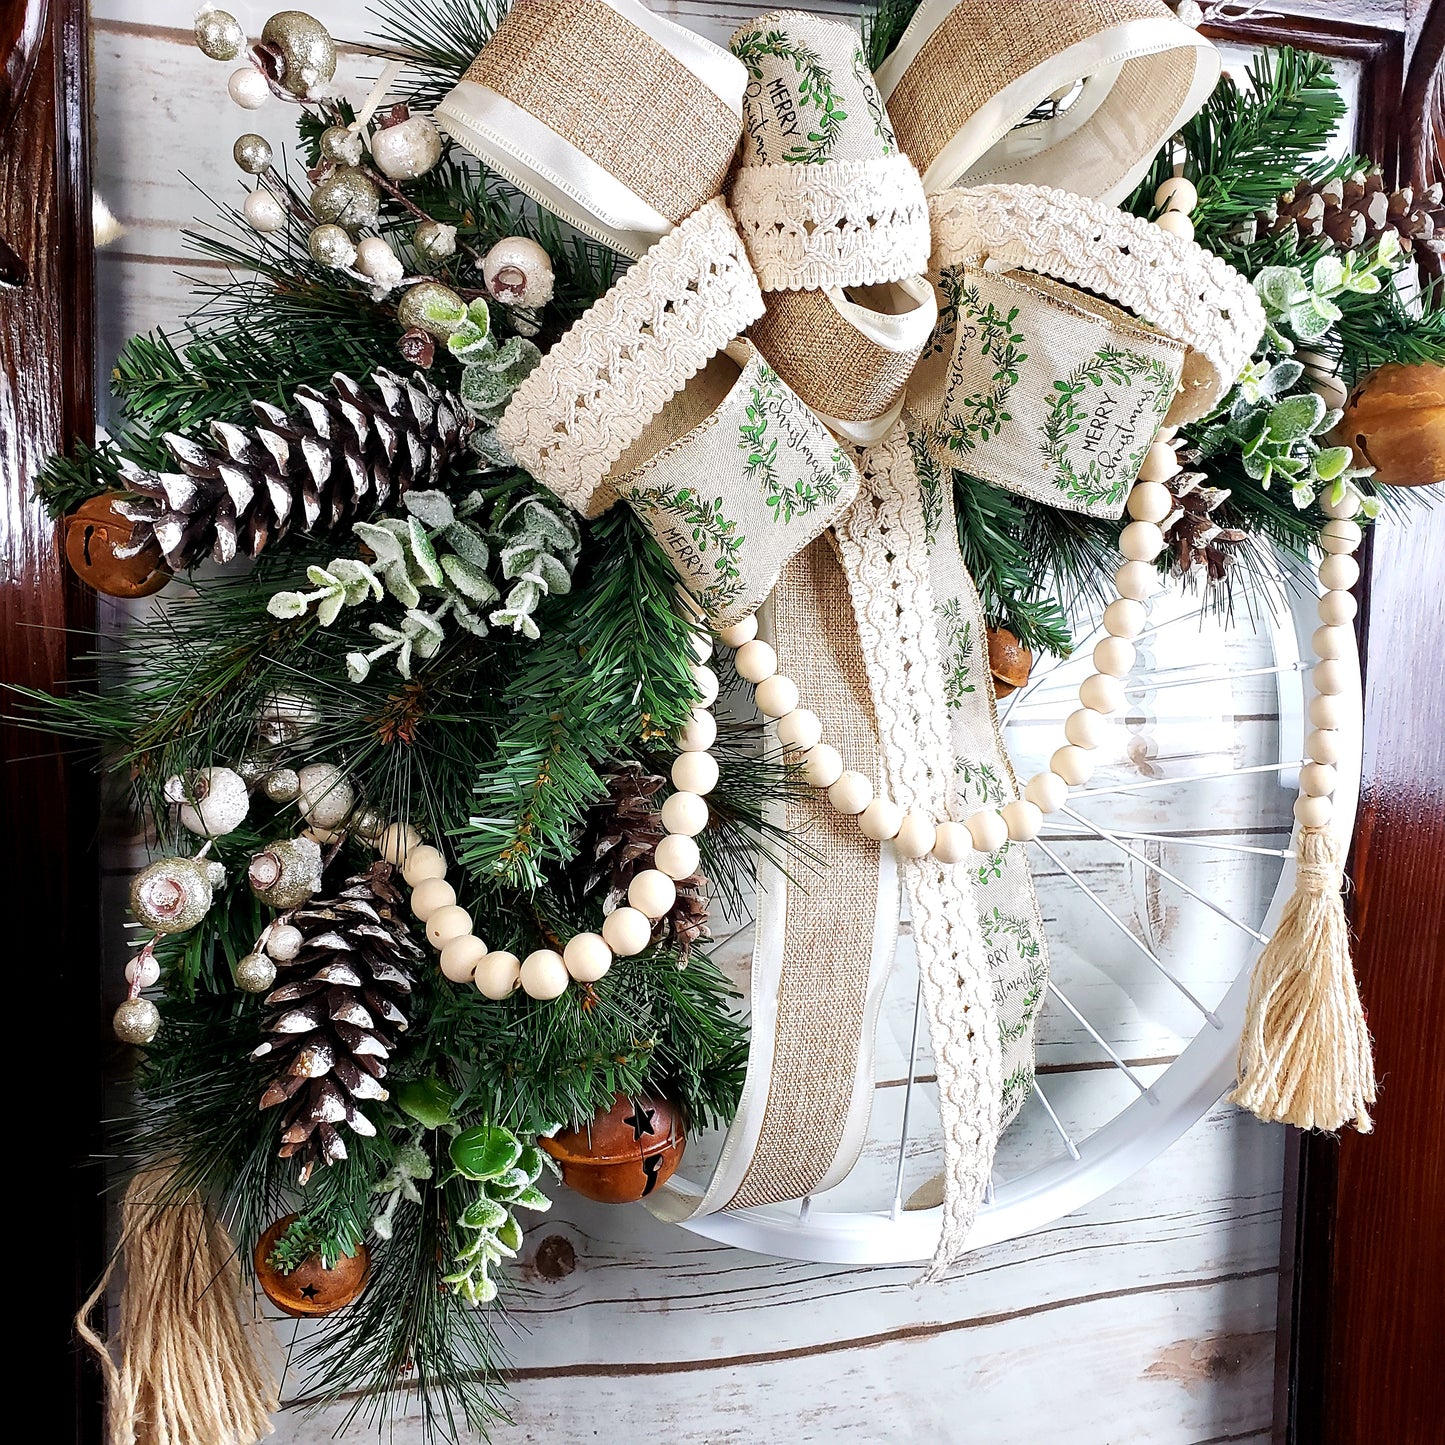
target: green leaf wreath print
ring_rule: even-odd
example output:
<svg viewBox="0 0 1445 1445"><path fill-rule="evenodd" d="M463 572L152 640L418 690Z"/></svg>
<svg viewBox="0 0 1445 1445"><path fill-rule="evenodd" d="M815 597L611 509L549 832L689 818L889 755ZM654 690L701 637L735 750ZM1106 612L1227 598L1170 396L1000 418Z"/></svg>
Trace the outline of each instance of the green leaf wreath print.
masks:
<svg viewBox="0 0 1445 1445"><path fill-rule="evenodd" d="M738 596L744 584L737 560L746 537L737 532L737 523L725 516L721 497L709 501L692 488L655 485L628 492L628 502L639 511L671 513L689 530L691 539L699 554L711 560L712 580L697 597L700 606L707 612L720 612Z"/></svg>
<svg viewBox="0 0 1445 1445"><path fill-rule="evenodd" d="M1018 383L1020 366L1029 358L1022 346L1026 336L1015 328L1020 308L1014 305L1005 314L991 302L984 302L977 287L967 283L961 273L951 269L940 278L946 300L940 314L940 330L946 314L950 330L958 331L960 351L977 340L977 354L994 362L990 382L952 405L938 427L939 438L952 452L967 455L983 442L996 438L1013 415L1005 409L1012 388Z"/></svg>
<svg viewBox="0 0 1445 1445"><path fill-rule="evenodd" d="M840 447L834 446L829 454L826 467L809 454L802 457L805 474L788 481L781 476L777 435L769 436L769 410L775 414L792 401L775 371L759 358L755 361L755 381L750 390L744 420L739 426L739 447L744 453L744 476L760 486L775 521L787 523L836 501L852 470Z"/></svg>
<svg viewBox="0 0 1445 1445"><path fill-rule="evenodd" d="M985 949L991 951L1000 947L1012 947L1026 968L1023 984L1025 991L1019 1007L1017 1020L1011 1025L1000 1025L1000 1042L1005 1047L1020 1040L1025 1036L1037 1013L1047 984L1048 966L1040 942L1027 918L1003 913L996 905L991 911L980 913L981 934Z"/></svg>
<svg viewBox="0 0 1445 1445"><path fill-rule="evenodd" d="M944 699L950 711L958 710L967 696L976 690L971 676L974 657L972 620L964 616L960 599L953 597L935 604L941 639L944 645Z"/></svg>
<svg viewBox="0 0 1445 1445"><path fill-rule="evenodd" d="M785 162L795 164L815 164L827 160L837 141L841 124L848 117L832 88L832 74L817 52L778 28L763 32L754 31L733 40L731 48L735 56L743 63L752 79L759 82L763 80L762 59L773 58L791 61L798 78L798 96L801 104L812 107L819 113L816 122L803 141L795 144L782 156Z"/></svg>
<svg viewBox="0 0 1445 1445"><path fill-rule="evenodd" d="M1166 363L1134 351L1106 344L1088 361L1075 368L1065 380L1054 380L1042 429L1043 455L1053 469L1055 482L1065 497L1087 508L1114 508L1122 502L1137 475L1152 435L1161 421L1174 391L1175 379ZM1069 438L1079 432L1091 415L1080 399L1107 385L1126 387L1141 379L1156 386L1155 427L1140 428L1141 443L1108 472L1096 456L1080 472L1071 460Z"/></svg>

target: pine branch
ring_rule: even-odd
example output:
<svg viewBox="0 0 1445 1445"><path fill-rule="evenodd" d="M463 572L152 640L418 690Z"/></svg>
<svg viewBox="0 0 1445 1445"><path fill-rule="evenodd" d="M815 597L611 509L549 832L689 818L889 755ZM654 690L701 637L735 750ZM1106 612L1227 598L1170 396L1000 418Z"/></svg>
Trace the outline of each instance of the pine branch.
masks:
<svg viewBox="0 0 1445 1445"><path fill-rule="evenodd" d="M474 4L458 4L448 0L390 0L385 9L373 8L369 11L376 19L375 37L381 45L409 59L409 71L402 76L411 109L429 114L458 82L490 38L508 7L505 0L479 0Z"/></svg>
<svg viewBox="0 0 1445 1445"><path fill-rule="evenodd" d="M921 0L875 0L863 18L862 25L863 46L869 67L875 73L896 47L917 11Z"/></svg>

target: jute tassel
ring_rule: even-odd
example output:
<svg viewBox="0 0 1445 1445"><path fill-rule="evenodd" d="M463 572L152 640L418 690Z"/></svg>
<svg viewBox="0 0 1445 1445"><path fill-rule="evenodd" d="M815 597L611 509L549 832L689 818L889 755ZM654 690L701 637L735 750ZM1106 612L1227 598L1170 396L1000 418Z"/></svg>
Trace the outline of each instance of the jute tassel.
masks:
<svg viewBox="0 0 1445 1445"><path fill-rule="evenodd" d="M1339 847L1328 828L1302 828L1297 836L1297 883L1273 936L1254 968L1239 1055L1239 1082L1230 1099L1264 1120L1333 1131L1352 1121L1362 1133L1373 1128L1367 1107L1376 1100L1372 1048L1352 966L1341 890L1344 867Z"/></svg>
<svg viewBox="0 0 1445 1445"><path fill-rule="evenodd" d="M107 1385L107 1445L251 1445L272 1432L269 1414L278 1407L275 1382L255 1335L242 1321L238 1305L240 1278L236 1247L224 1228L211 1216L198 1192L179 1193L167 1166L138 1173L126 1191L121 1211L122 1241L105 1274L76 1317L77 1332L99 1357ZM99 1303L122 1254L125 1273L119 1329L110 1343L92 1329L87 1319Z"/></svg>

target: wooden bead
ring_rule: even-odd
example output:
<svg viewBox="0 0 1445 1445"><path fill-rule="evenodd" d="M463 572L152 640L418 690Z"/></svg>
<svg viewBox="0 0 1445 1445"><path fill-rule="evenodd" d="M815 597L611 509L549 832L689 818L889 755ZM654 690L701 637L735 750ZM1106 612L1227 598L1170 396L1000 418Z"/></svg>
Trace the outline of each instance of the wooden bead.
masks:
<svg viewBox="0 0 1445 1445"><path fill-rule="evenodd" d="M1053 771L1045 771L1034 775L1029 781L1024 792L1025 798L1037 806L1043 814L1057 813L1065 804L1068 796L1068 783Z"/></svg>
<svg viewBox="0 0 1445 1445"><path fill-rule="evenodd" d="M663 803L659 816L667 832L692 837L702 832L707 826L709 814L707 803L703 797L690 791L675 792Z"/></svg>
<svg viewBox="0 0 1445 1445"><path fill-rule="evenodd" d="M1104 739L1105 723L1099 713L1087 708L1080 708L1071 713L1066 720L1064 730L1067 741L1075 746L1086 749L1096 749Z"/></svg>
<svg viewBox="0 0 1445 1445"><path fill-rule="evenodd" d="M755 638L738 649L735 656L735 666L739 676L748 682L756 684L775 674L779 668L777 654L771 645Z"/></svg>
<svg viewBox="0 0 1445 1445"><path fill-rule="evenodd" d="M449 941L472 930L472 918L465 909L455 904L440 907L429 915L425 925L426 936L433 947L439 950Z"/></svg>
<svg viewBox="0 0 1445 1445"><path fill-rule="evenodd" d="M1333 815L1333 801L1329 796L1307 797L1302 796L1297 799L1294 805L1294 816L1301 826L1311 828L1322 828L1328 825Z"/></svg>
<svg viewBox="0 0 1445 1445"><path fill-rule="evenodd" d="M815 713L805 708L798 708L777 721L777 735L781 744L786 748L802 751L810 749L818 743L822 734L821 722Z"/></svg>
<svg viewBox="0 0 1445 1445"><path fill-rule="evenodd" d="M1343 718L1344 708L1337 696L1318 694L1310 698L1306 710L1308 720L1313 728L1329 730L1338 728Z"/></svg>
<svg viewBox="0 0 1445 1445"><path fill-rule="evenodd" d="M1305 756L1315 762L1323 764L1334 765L1339 761L1340 753L1339 734L1337 730L1315 728L1308 733L1305 740L1304 749Z"/></svg>
<svg viewBox="0 0 1445 1445"><path fill-rule="evenodd" d="M709 752L683 752L675 758L671 770L671 779L674 786L682 792L706 795L716 787L719 779L719 768L716 761Z"/></svg>
<svg viewBox="0 0 1445 1445"><path fill-rule="evenodd" d="M676 886L673 880L660 870L654 868L644 870L634 875L628 887L628 905L655 921L665 916L676 903Z"/></svg>
<svg viewBox="0 0 1445 1445"><path fill-rule="evenodd" d="M755 698L759 711L765 716L776 719L782 718L797 708L800 698L799 688L791 678L779 673L763 680L755 689Z"/></svg>
<svg viewBox="0 0 1445 1445"><path fill-rule="evenodd" d="M901 856L914 859L924 857L931 853L936 842L937 830L933 820L920 810L912 809L905 815L894 840L895 849Z"/></svg>
<svg viewBox="0 0 1445 1445"><path fill-rule="evenodd" d="M476 966L488 951L485 943L471 932L450 939L441 949L439 961L440 970L446 978L455 983L464 983L473 981Z"/></svg>
<svg viewBox="0 0 1445 1445"><path fill-rule="evenodd" d="M1156 440L1148 449L1138 475L1141 482L1161 484L1178 474L1182 470L1175 449L1163 441ZM1137 515L1131 508L1131 515Z"/></svg>
<svg viewBox="0 0 1445 1445"><path fill-rule="evenodd" d="M819 742L807 751L803 758L803 775L808 784L816 788L827 788L837 781L843 771L843 761L837 750L830 745Z"/></svg>
<svg viewBox="0 0 1445 1445"><path fill-rule="evenodd" d="M601 978L610 970L613 960L612 950L598 933L584 932L574 935L565 945L562 956L564 964L570 977L579 982L587 983L594 982Z"/></svg>
<svg viewBox="0 0 1445 1445"><path fill-rule="evenodd" d="M1318 694L1337 695L1346 691L1350 679L1348 670L1343 662L1338 660L1325 660L1317 663L1312 670L1311 679L1312 686Z"/></svg>
<svg viewBox="0 0 1445 1445"><path fill-rule="evenodd" d="M1174 176L1166 179L1156 190L1154 197L1156 207L1162 211L1192 212L1198 204L1198 193L1193 183L1181 176Z"/></svg>
<svg viewBox="0 0 1445 1445"><path fill-rule="evenodd" d="M1319 499L1320 508L1329 519L1351 519L1359 512L1362 499L1358 491L1348 485L1338 501L1332 500L1333 483L1323 489Z"/></svg>
<svg viewBox="0 0 1445 1445"><path fill-rule="evenodd" d="M719 680L716 674L711 668L697 664L691 664L689 670L699 696L699 707L708 708L716 701L720 688Z"/></svg>
<svg viewBox="0 0 1445 1445"><path fill-rule="evenodd" d="M1071 787L1082 786L1090 779L1094 766L1094 761L1089 751L1070 745L1065 745L1054 752L1050 759L1050 770L1057 774Z"/></svg>
<svg viewBox="0 0 1445 1445"><path fill-rule="evenodd" d="M1153 595L1159 588L1159 577L1154 565L1140 561L1131 560L1123 563L1114 573L1114 585L1119 597L1141 601Z"/></svg>
<svg viewBox="0 0 1445 1445"><path fill-rule="evenodd" d="M1134 665L1136 650L1131 641L1108 636L1095 646L1092 656L1093 664L1097 672L1118 678L1126 677Z"/></svg>
<svg viewBox="0 0 1445 1445"><path fill-rule="evenodd" d="M873 800L875 790L871 779L863 773L855 771L845 771L828 789L829 802L836 811L843 815L854 816L863 812Z"/></svg>
<svg viewBox="0 0 1445 1445"><path fill-rule="evenodd" d="M1121 709L1125 703L1125 694L1121 680L1108 675L1096 673L1086 679L1079 687L1079 700L1084 707L1101 714L1111 714Z"/></svg>
<svg viewBox="0 0 1445 1445"><path fill-rule="evenodd" d="M964 861L972 850L972 839L964 825L951 821L944 821L937 825L933 851L933 856L943 863L951 865Z"/></svg>
<svg viewBox="0 0 1445 1445"><path fill-rule="evenodd" d="M984 809L970 815L965 821L965 826L977 851L987 854L993 853L1008 840L1008 828L999 812L992 809Z"/></svg>
<svg viewBox="0 0 1445 1445"><path fill-rule="evenodd" d="M1350 591L1359 580L1360 568L1355 558L1348 554L1327 554L1321 561L1317 570L1321 585L1327 589L1338 591Z"/></svg>
<svg viewBox="0 0 1445 1445"><path fill-rule="evenodd" d="M1162 523L1174 509L1175 501L1172 493L1160 481L1138 481L1131 489L1126 504L1127 513L1134 519L1155 524Z"/></svg>
<svg viewBox="0 0 1445 1445"><path fill-rule="evenodd" d="M410 851L421 845L421 834L409 824L393 823L383 830L376 843L378 853L383 860L395 866L402 867Z"/></svg>
<svg viewBox="0 0 1445 1445"><path fill-rule="evenodd" d="M676 740L679 751L690 752L698 752L707 751L715 743L717 735L717 723L711 712L705 709L695 709L687 722L679 732Z"/></svg>
<svg viewBox="0 0 1445 1445"><path fill-rule="evenodd" d="M1005 805L1000 811L1009 839L1018 842L1028 841L1037 837L1042 829L1043 814L1035 804L1025 799L1019 799Z"/></svg>
<svg viewBox="0 0 1445 1445"><path fill-rule="evenodd" d="M1156 523L1136 520L1126 525L1120 535L1119 550L1126 559L1152 562L1163 549L1165 542L1164 534Z"/></svg>
<svg viewBox="0 0 1445 1445"><path fill-rule="evenodd" d="M1142 631L1147 620L1147 609L1138 600L1119 598L1109 604L1105 609L1102 620L1106 632L1111 636L1131 640L1137 637Z"/></svg>
<svg viewBox="0 0 1445 1445"><path fill-rule="evenodd" d="M904 815L902 808L888 798L875 798L859 816L859 827L865 836L879 842L891 840L896 836L903 823Z"/></svg>
<svg viewBox="0 0 1445 1445"><path fill-rule="evenodd" d="M646 915L635 908L624 906L616 909L604 919L601 932L604 940L616 956L629 957L642 953L649 947L652 935L652 922Z"/></svg>
<svg viewBox="0 0 1445 1445"><path fill-rule="evenodd" d="M1333 660L1344 656L1353 639L1353 632L1346 627L1325 625L1316 629L1312 636L1311 647L1315 656L1322 660Z"/></svg>
<svg viewBox="0 0 1445 1445"><path fill-rule="evenodd" d="M671 834L659 842L654 852L654 866L676 881L690 877L698 871L701 859L699 846L693 838L682 834Z"/></svg>
<svg viewBox="0 0 1445 1445"><path fill-rule="evenodd" d="M1308 797L1329 796L1335 792L1338 780L1336 770L1332 765L1310 762L1301 767L1299 775L1299 788L1301 793Z"/></svg>
<svg viewBox="0 0 1445 1445"><path fill-rule="evenodd" d="M1352 622L1357 613L1358 607L1356 600L1348 591L1329 590L1325 592L1319 600L1317 611L1321 621L1330 626L1339 626Z"/></svg>
<svg viewBox="0 0 1445 1445"><path fill-rule="evenodd" d="M1326 522L1320 532L1320 544L1325 551L1334 554L1342 554L1353 553L1362 544L1363 532L1359 524L1349 519L1337 519Z"/></svg>
<svg viewBox="0 0 1445 1445"><path fill-rule="evenodd" d="M1170 210L1157 217L1155 223L1160 229L1188 241L1194 240L1194 226L1189 216L1183 211Z"/></svg>
<svg viewBox="0 0 1445 1445"><path fill-rule="evenodd" d="M414 889L411 896L411 908L414 915L424 923L439 909L456 903L455 889L443 878L434 877L422 881Z"/></svg>
<svg viewBox="0 0 1445 1445"><path fill-rule="evenodd" d="M444 856L436 849L427 845L421 845L412 850L407 856L402 866L402 875L407 884L414 888L420 883L428 879L443 878L448 870Z"/></svg>
<svg viewBox="0 0 1445 1445"><path fill-rule="evenodd" d="M485 996L495 1001L499 1001L508 997L516 990L520 977L521 961L516 955L504 950L497 950L484 955L476 964L473 981L478 990Z"/></svg>
<svg viewBox="0 0 1445 1445"><path fill-rule="evenodd" d="M561 954L549 949L541 949L530 953L522 962L519 973L522 990L531 998L544 1001L560 997L569 986L570 978Z"/></svg>
<svg viewBox="0 0 1445 1445"><path fill-rule="evenodd" d="M717 634L720 641L729 648L737 649L756 638L758 631L757 617L754 613L736 623L722 629Z"/></svg>

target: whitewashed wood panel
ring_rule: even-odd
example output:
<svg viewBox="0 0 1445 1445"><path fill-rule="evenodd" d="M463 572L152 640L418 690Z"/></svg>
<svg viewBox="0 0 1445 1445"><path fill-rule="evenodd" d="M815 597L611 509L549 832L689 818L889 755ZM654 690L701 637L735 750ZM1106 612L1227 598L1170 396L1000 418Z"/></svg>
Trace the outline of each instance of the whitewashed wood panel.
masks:
<svg viewBox="0 0 1445 1445"><path fill-rule="evenodd" d="M728 1249L657 1223L640 1210L609 1210L567 1194L529 1237L517 1316L517 1424L502 1440L588 1441L624 1429L689 1445L760 1438L986 1442L1047 1438L1070 1444L1192 1445L1266 1439L1270 1413L1282 1136L1221 1107L1134 1179L1049 1230L978 1253L961 1279L918 1290L912 1267L864 1271L780 1261ZM238 111L224 96L227 66L206 61L189 43L194 0L96 0L96 185L127 231L101 261L100 371L128 333L173 324L193 307L179 271L206 275L208 264L188 257L179 231L210 211L207 195L240 198L243 183L229 156L235 134L256 128L280 148L289 141L289 110ZM1193 1035L1198 1020L1176 991L1121 937L1101 946L1110 926L1040 857L1039 892L1046 917L1080 941L1055 943L1056 966L1081 1010L1150 1080ZM1202 691L1184 707L1143 696L1112 739L1099 782L1208 771L1268 754L1276 724L1272 684ZM1245 945L1235 931L1134 864L1124 868L1105 846L1070 840L1065 859L1161 957L1184 961L1190 986L1212 1005L1238 970ZM1049 1097L1066 1128L1084 1135L1132 1099L1134 1091L1067 1012L1045 1009L1038 1057ZM1084 812L1104 823L1165 831L1254 828L1263 847L1282 840L1277 788L1268 777L1219 806L1201 786L1097 800ZM911 955L904 937L896 982L880 1025L880 1079L873 1129L859 1171L828 1200L864 1206L893 1169L911 1022ZM1269 870L1241 868L1237 857L1138 845L1204 892L1241 894L1241 909L1259 918L1268 896ZM1058 1152L1062 1142L1042 1109L1029 1105L1007 1139L1007 1168L1024 1170ZM1055 698L1021 712L1012 739L1022 772L1030 772L1055 743ZM758 6L679 0L656 7L720 42ZM120 969L126 839L110 851L108 955ZM938 1161L927 1130L909 1142L904 1193L927 1195ZM365 33L365 12L349 0L309 5L346 42ZM330 1440L340 1415L308 1423L288 1414L277 1428L280 1445ZM348 51L340 79L359 98L375 63ZM538 1246L564 1257L569 1246L575 1266L555 1278L535 1267ZM232 5L252 34L270 7ZM806 7L847 18L859 7L841 2ZM398 1445L421 1439L414 1422L397 1428ZM688 1166L698 1171L710 1144L698 1140ZM746 940L731 952L745 982ZM1257 656L1261 643L1242 639L1240 657ZM927 1121L927 1090L914 1098Z"/></svg>

